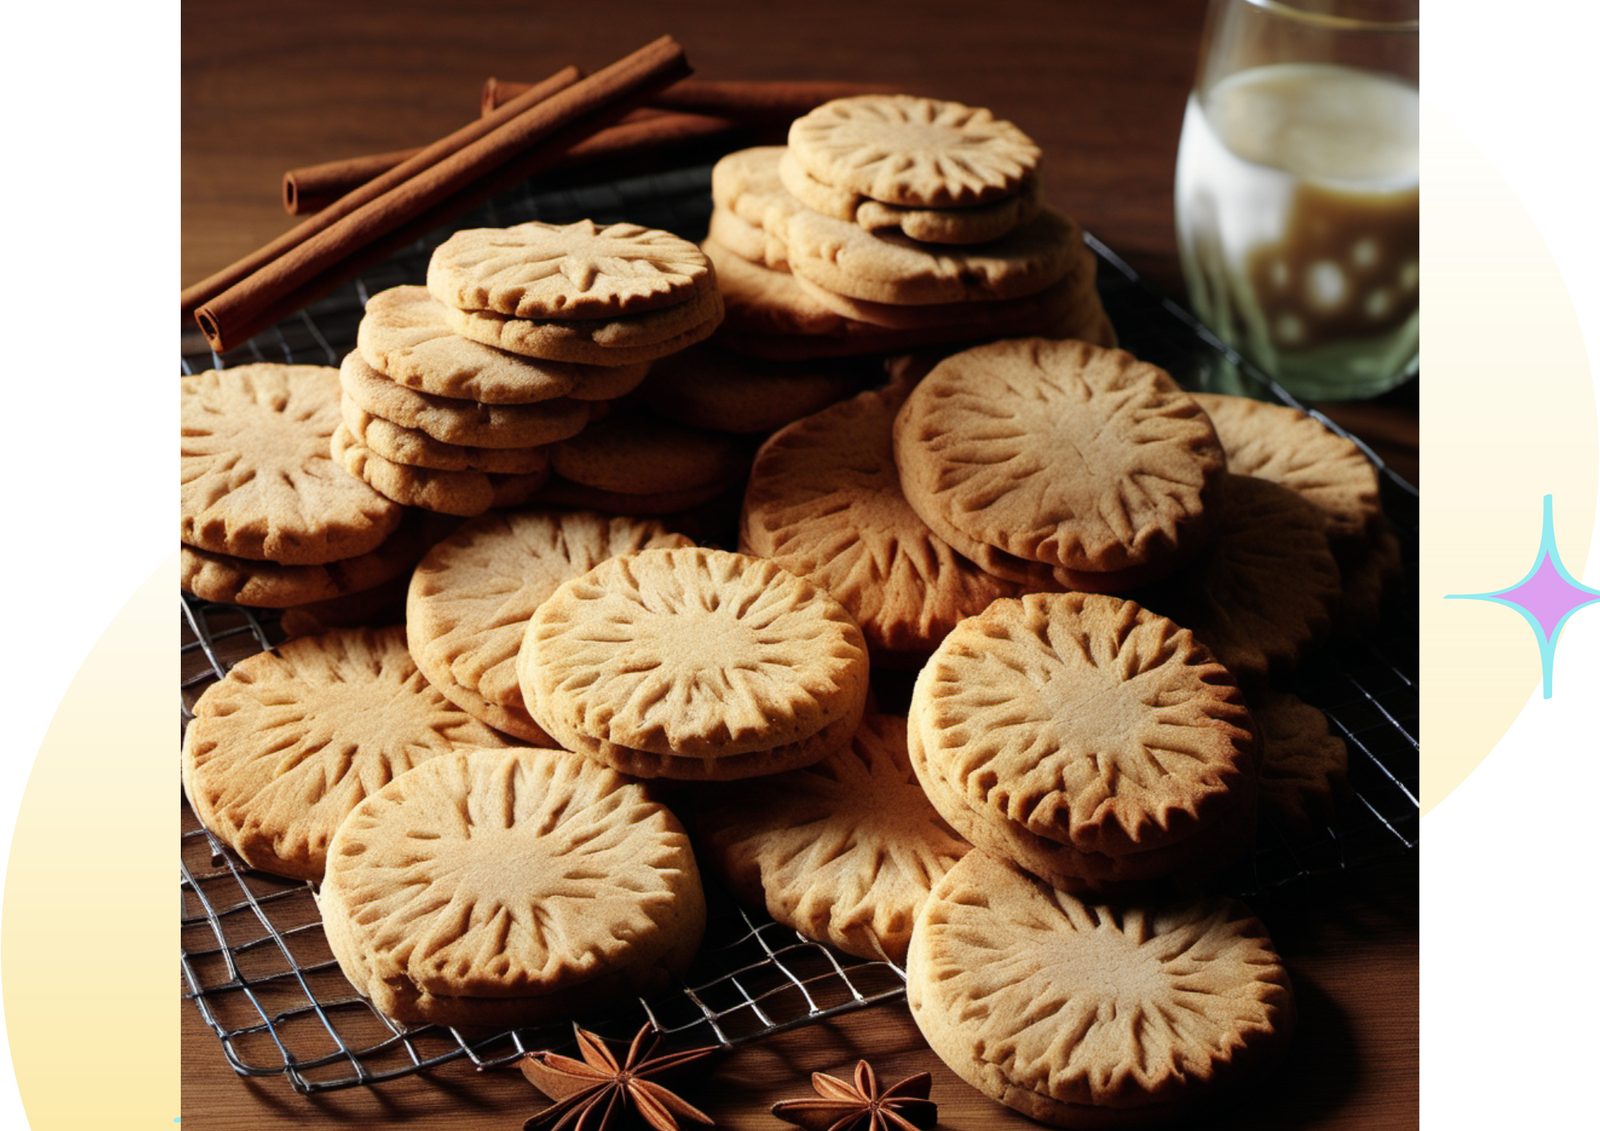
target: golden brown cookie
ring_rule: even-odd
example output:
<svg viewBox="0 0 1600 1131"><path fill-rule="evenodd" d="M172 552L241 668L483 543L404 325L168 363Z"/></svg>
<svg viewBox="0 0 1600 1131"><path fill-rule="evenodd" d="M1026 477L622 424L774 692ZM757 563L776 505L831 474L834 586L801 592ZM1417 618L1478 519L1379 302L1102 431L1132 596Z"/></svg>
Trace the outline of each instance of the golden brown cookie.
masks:
<svg viewBox="0 0 1600 1131"><path fill-rule="evenodd" d="M398 528L370 553L317 565L293 566L212 553L187 546L180 546L180 575L182 588L203 600L268 608L286 608L311 602L336 599L372 588L409 571L432 544L449 531L437 520L442 517L414 511L407 514Z"/></svg>
<svg viewBox="0 0 1600 1131"><path fill-rule="evenodd" d="M315 565L365 554L376 549L400 524L401 508L346 471L329 456L329 441L339 423L339 371L326 367L261 363L181 378L181 445L180 542L203 551L288 565Z"/></svg>
<svg viewBox="0 0 1600 1131"><path fill-rule="evenodd" d="M713 168L712 179L713 216L711 236L742 254L744 258L778 269L788 268L784 234L787 219L806 207L785 188L779 174L779 164L787 152L784 146L763 146L737 151L721 158Z"/></svg>
<svg viewBox="0 0 1600 1131"><path fill-rule="evenodd" d="M447 444L499 449L528 447L546 444L574 435L590 421L591 406L581 400L565 396L525 405L497 405L424 393L401 385L370 366L357 351L346 356L339 370L344 395L371 415L426 434Z"/></svg>
<svg viewBox="0 0 1600 1131"><path fill-rule="evenodd" d="M496 348L541 359L601 366L630 366L655 360L709 337L723 318L723 303L719 291L713 287L673 306L613 317L563 321L519 319L488 311L462 311L446 307L445 322L456 334Z"/></svg>
<svg viewBox="0 0 1600 1131"><path fill-rule="evenodd" d="M901 236L875 237L851 223L804 210L789 217L782 230L790 271L829 291L862 300L892 304L933 304L1013 299L1036 293L1065 278L1078 262L1083 233L1074 222L1046 208L1029 221L998 240L971 246L921 244Z"/></svg>
<svg viewBox="0 0 1600 1131"><path fill-rule="evenodd" d="M1341 595L1340 571L1329 549L1324 514L1296 492L1265 479L1228 474L1221 485L1215 522L1208 545L1195 561L1160 584L1140 591L1140 600L1191 630L1236 677L1258 679L1293 671L1302 656L1325 641Z"/></svg>
<svg viewBox="0 0 1600 1131"><path fill-rule="evenodd" d="M1082 311L1074 309L1056 325L1040 325L1040 314L1050 307L1029 301L970 304L971 317L902 327L887 327L851 318L825 305L804 290L793 275L749 262L708 238L702 245L716 264L728 313L715 338L716 344L746 355L777 360L795 360L854 356L910 349L942 342L964 342L1011 334L1041 334L1079 337L1109 346L1116 340L1095 296L1089 296Z"/></svg>
<svg viewBox="0 0 1600 1131"><path fill-rule="evenodd" d="M867 653L858 627L839 603L819 588L764 560L710 549L660 549L611 559L557 589L534 613L518 658L518 673L525 701L536 721L563 744L633 775L718 779L776 772L815 762L848 740L859 721L867 693Z"/></svg>
<svg viewBox="0 0 1600 1131"><path fill-rule="evenodd" d="M919 674L909 715L924 744L927 764L975 807L994 811L1034 832L1083 852L1122 855L1177 843L1236 813L1239 793L1253 790L1260 755L1243 695L1229 675L1188 631L1128 600L1066 592L999 601L955 627Z"/></svg>
<svg viewBox="0 0 1600 1131"><path fill-rule="evenodd" d="M1223 897L1164 904L1094 904L1067 895L977 850L949 870L919 913L907 962L907 999L919 1029L942 1060L978 1090L1040 1122L1075 1128L1144 1126L1182 1118L1262 1072L1280 1055L1292 1031L1296 1009L1288 977L1264 927L1241 903Z"/></svg>
<svg viewBox="0 0 1600 1131"><path fill-rule="evenodd" d="M1040 148L1011 122L995 118L990 111L953 102L903 95L865 95L828 102L796 120L789 129L789 149L800 168L819 182L889 204L918 208L965 207L1016 195L1037 170Z"/></svg>
<svg viewBox="0 0 1600 1131"><path fill-rule="evenodd" d="M424 393L491 404L531 404L567 395L579 396L575 389L592 376L594 367L526 357L458 336L445 321L445 306L420 286L400 286L377 293L368 300L357 334L358 353L373 368L404 387ZM649 363L641 361L630 372L640 380Z"/></svg>
<svg viewBox="0 0 1600 1131"><path fill-rule="evenodd" d="M294 878L321 879L328 845L337 829L358 803L412 767L461 747L500 747L504 744L491 730L447 701L421 676L406 649L403 627L379 630L347 629L299 639L243 660L200 696L186 734L183 752L183 783L197 817L251 867Z"/></svg>
<svg viewBox="0 0 1600 1131"><path fill-rule="evenodd" d="M1224 467L1223 455L1207 416L1163 371L1126 353L1080 342L1031 338L1002 341L964 351L941 362L912 392L895 423L895 452L907 501L937 534L992 573L1037 585L1041 568L1066 587L1114 591L1170 569L1193 553L1206 534L1206 503Z"/></svg>
<svg viewBox="0 0 1600 1131"><path fill-rule="evenodd" d="M1381 518L1376 468L1351 439L1337 435L1321 422L1298 409L1237 396L1195 392L1194 397L1212 420L1232 473L1267 479L1297 491L1329 516L1329 537L1336 542L1364 542Z"/></svg>
<svg viewBox="0 0 1600 1131"><path fill-rule="evenodd" d="M988 326L996 327L996 333L1011 332L1014 326L1048 327L1065 318L1100 309L1095 283L1096 260L1087 245L1079 243L1073 250L1071 267L1061 279L1039 291L1014 298L980 302L968 301L914 305L867 301L835 293L798 274L794 278L801 289L816 301L848 318L892 329L915 329L952 323L970 326L975 336Z"/></svg>
<svg viewBox="0 0 1600 1131"><path fill-rule="evenodd" d="M667 965L685 968L704 927L704 901L689 841L674 816L621 776L565 751L521 750L513 752L469 751L434 760L389 784L355 809L331 845L321 903L329 938L348 977L396 1020L474 1024L545 1020L572 1010L576 994L588 1007L659 980Z"/></svg>
<svg viewBox="0 0 1600 1131"><path fill-rule="evenodd" d="M1255 790L1239 790L1237 799L1209 827L1173 844L1115 855L1081 849L1039 834L985 804L970 802L957 787L930 767L921 728L908 728L908 752L913 770L935 810L967 841L995 857L1010 861L1059 890L1080 893L1119 894L1205 890L1230 866L1255 846Z"/></svg>
<svg viewBox="0 0 1600 1131"><path fill-rule="evenodd" d="M775 217L770 221L773 225L770 229L750 222L728 209L715 206L708 222L707 241L713 241L747 261L779 271L788 272L790 268L787 247L782 236L783 229L779 220Z"/></svg>
<svg viewBox="0 0 1600 1131"><path fill-rule="evenodd" d="M498 729L543 747L556 744L528 715L517 678L516 659L531 614L563 581L579 576L610 557L647 548L687 546L690 542L652 522L607 517L591 512L526 511L489 513L474 519L430 550L413 573L405 606L408 645L424 675L451 701Z"/></svg>
<svg viewBox="0 0 1600 1131"><path fill-rule="evenodd" d="M996 598L1018 596L1021 588L987 573L959 555L933 533L904 500L894 460L891 429L901 398L883 391L869 391L784 428L764 443L752 468L741 514L740 550L769 559L829 591L852 613L875 653L926 654L961 620L984 610Z"/></svg>
<svg viewBox="0 0 1600 1131"><path fill-rule="evenodd" d="M428 290L440 301L459 310L488 311L523 319L606 319L678 305L715 287L715 275L695 244L667 232L627 223L600 226L586 219L562 226L533 221L506 228L469 229L456 232L432 252L427 275Z"/></svg>
<svg viewBox="0 0 1600 1131"><path fill-rule="evenodd" d="M905 718L868 712L848 745L811 766L714 790L697 807L699 836L736 892L748 903L765 907L775 920L851 954L903 963L915 915L931 888L969 848L933 810L910 768L906 751Z"/></svg>
<svg viewBox="0 0 1600 1131"><path fill-rule="evenodd" d="M1000 238L1036 215L1040 204L1039 178L1029 178L1015 194L984 204L958 208L915 208L878 201L849 190L827 185L808 174L791 155L786 153L778 164L778 174L785 189L808 208L834 218L853 222L873 235L900 234L921 242L947 244L976 244Z"/></svg>
<svg viewBox="0 0 1600 1131"><path fill-rule="evenodd" d="M527 500L548 478L548 471L509 475L467 470L449 471L410 466L387 459L373 451L353 436L348 428L341 424L334 434L331 446L333 456L352 474L364 480L386 497L406 505L463 517L471 517L494 507L516 506Z"/></svg>
<svg viewBox="0 0 1600 1131"><path fill-rule="evenodd" d="M445 443L417 429L406 428L368 412L346 395L341 402L342 421L351 436L376 454L395 463L447 471L479 471L500 474L529 474L547 472L549 465L549 448L544 446L499 448L483 448Z"/></svg>

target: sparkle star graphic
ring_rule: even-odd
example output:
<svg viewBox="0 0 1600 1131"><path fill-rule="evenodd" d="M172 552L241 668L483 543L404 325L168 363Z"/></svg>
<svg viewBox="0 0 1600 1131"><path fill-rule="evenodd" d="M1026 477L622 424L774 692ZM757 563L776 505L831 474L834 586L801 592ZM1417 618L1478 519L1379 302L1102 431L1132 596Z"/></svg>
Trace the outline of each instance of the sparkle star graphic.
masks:
<svg viewBox="0 0 1600 1131"><path fill-rule="evenodd" d="M1574 579L1563 565L1554 539L1552 495L1543 498L1543 523L1540 547L1533 567L1520 583L1506 589L1492 593L1447 595L1447 599L1475 599L1495 602L1516 609L1533 627L1540 646L1543 678L1543 697L1547 699L1552 695L1554 650L1562 629L1575 611L1600 601L1600 590L1592 589Z"/></svg>

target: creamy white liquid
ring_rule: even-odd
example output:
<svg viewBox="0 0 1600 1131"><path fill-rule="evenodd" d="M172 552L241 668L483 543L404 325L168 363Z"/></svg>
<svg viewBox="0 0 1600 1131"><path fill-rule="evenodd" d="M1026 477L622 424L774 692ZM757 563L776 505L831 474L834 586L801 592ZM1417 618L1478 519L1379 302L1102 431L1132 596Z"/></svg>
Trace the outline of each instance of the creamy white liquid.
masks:
<svg viewBox="0 0 1600 1131"><path fill-rule="evenodd" d="M1418 240L1417 90L1390 77L1333 65L1289 64L1252 69L1229 77L1188 104L1179 154L1176 197L1180 250L1192 304L1202 320L1292 389L1310 396L1361 395L1388 387L1414 364L1417 346Z"/></svg>

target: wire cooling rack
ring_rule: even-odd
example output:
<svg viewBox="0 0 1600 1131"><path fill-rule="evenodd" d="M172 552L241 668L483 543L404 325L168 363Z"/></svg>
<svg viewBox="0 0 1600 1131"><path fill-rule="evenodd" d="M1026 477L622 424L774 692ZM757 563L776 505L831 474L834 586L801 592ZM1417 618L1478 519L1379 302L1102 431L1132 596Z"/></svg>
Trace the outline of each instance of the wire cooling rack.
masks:
<svg viewBox="0 0 1600 1131"><path fill-rule="evenodd" d="M465 1057L481 1067L507 1065L528 1050L565 1045L572 1035L565 1025L485 1035L436 1026L403 1026L389 1020L353 991L332 957L322 930L312 885L251 871L200 825L184 803L181 834L182 970L187 995L219 1038L230 1065L244 1075L283 1075L299 1093L378 1083ZM1332 826L1295 834L1263 823L1254 856L1230 877L1229 887L1244 895L1272 893L1300 880L1400 855L1416 848L1419 823L1417 643L1417 492L1369 453L1379 468L1384 511L1402 546L1405 573L1389 594L1379 636L1326 649L1301 672L1295 691L1324 711L1349 750L1352 796ZM693 1043L733 1046L834 1015L904 997L904 973L891 963L848 957L743 908L716 886L708 886L708 929L701 955L673 989L602 1016L578 1018L586 1027L621 1039L647 1020ZM626 220L699 238L709 221L709 164L577 189L542 190L536 182L508 193L428 236L225 356L212 353L196 329L182 333L183 373L255 361L336 365L351 347L367 297L390 286L421 282L432 247L457 227L508 225L525 221ZM1296 403L1091 236L1099 262L1098 289L1123 347L1169 371L1183 384ZM280 642L275 615L184 597L181 651L183 720L202 690L239 660Z"/></svg>

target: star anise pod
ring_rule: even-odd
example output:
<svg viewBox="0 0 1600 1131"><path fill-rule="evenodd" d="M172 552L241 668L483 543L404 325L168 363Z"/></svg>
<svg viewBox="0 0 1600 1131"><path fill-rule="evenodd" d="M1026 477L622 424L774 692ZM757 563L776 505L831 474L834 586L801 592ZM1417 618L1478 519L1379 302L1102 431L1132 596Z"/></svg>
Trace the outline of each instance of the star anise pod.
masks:
<svg viewBox="0 0 1600 1131"><path fill-rule="evenodd" d="M662 1034L648 1023L634 1038L620 1063L604 1041L593 1033L574 1028L582 1060L547 1051L526 1054L519 1063L525 1078L557 1103L527 1120L523 1131L620 1131L631 1117L656 1131L680 1131L679 1117L711 1127L712 1119L665 1087L659 1078L677 1076L682 1069L701 1063L720 1051L713 1046L655 1057Z"/></svg>
<svg viewBox="0 0 1600 1131"><path fill-rule="evenodd" d="M932 1076L924 1071L880 1090L875 1072L867 1061L861 1059L856 1066L852 1083L821 1072L813 1073L812 1084L819 1097L781 1101L771 1108L774 1116L810 1131L925 1131L937 1124L937 1106L929 1097Z"/></svg>

